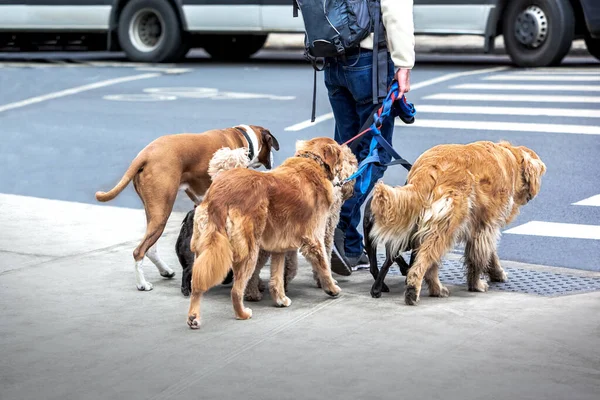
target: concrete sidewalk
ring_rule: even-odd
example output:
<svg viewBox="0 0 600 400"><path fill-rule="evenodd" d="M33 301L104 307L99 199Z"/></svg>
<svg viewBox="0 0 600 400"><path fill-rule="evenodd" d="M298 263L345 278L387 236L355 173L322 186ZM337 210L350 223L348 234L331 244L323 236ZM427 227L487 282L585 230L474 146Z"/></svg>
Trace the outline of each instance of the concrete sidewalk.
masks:
<svg viewBox="0 0 600 400"><path fill-rule="evenodd" d="M600 292L552 297L503 292L469 293L464 285L448 285L452 295L446 299L424 297L416 308L403 305L403 277L389 276L390 292L375 300L368 293L373 280L367 271L358 271L348 278L336 276L343 294L334 300L313 285L310 269L302 257L298 276L290 285L291 308L275 308L267 293L260 303L245 303L255 311L251 321L235 321L227 286L211 289L203 303L203 327L197 331L190 330L185 322L189 300L179 293L181 270L173 248L183 214L173 214L159 248L161 255L178 274L172 281L161 278L152 263L145 261L146 278L155 285L153 292L136 291L131 253L144 230L144 210L136 210L0 195L1 252L0 283L0 400L41 399L367 399L550 399L562 400L597 399L600 392ZM518 264L518 268L537 268Z"/></svg>

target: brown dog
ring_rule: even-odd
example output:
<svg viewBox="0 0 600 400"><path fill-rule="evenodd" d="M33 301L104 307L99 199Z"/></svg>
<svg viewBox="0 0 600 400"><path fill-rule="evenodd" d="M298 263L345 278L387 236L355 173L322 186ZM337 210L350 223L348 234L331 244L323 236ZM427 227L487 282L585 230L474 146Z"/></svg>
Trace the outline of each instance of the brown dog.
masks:
<svg viewBox="0 0 600 400"><path fill-rule="evenodd" d="M341 146L329 138L316 138L306 141L298 142L295 155L271 171L261 172L239 168L221 173L215 179L202 204L196 208L194 232L191 241L191 247L196 255L192 275L192 291L187 322L190 327L196 329L200 327L200 306L202 294L223 280L231 266L234 272L234 282L231 294L236 317L241 320L251 318L252 310L244 307L243 298L247 283L255 269L258 253L261 248L271 253L271 276L269 287L272 298L278 306L290 306L291 300L285 295L283 271L285 253L298 249L311 264L325 292L335 298L341 291L332 278L325 242L326 227L334 197L334 182L340 182L340 173L346 161ZM200 232L196 226L205 226Z"/></svg>
<svg viewBox="0 0 600 400"><path fill-rule="evenodd" d="M469 291L487 292L488 284L480 279L482 273L487 274L491 281L504 282L507 278L499 262L497 251L497 241L500 235L500 228L508 224L518 215L520 207L526 204L538 194L546 167L535 152L523 146L514 146L507 142L493 143L486 140L465 145L442 145L436 146L422 154L411 169L405 186L393 188L381 183L376 184L371 205L375 221L370 237L391 246L391 255L407 249L409 243L418 250L416 258L407 275L405 295L405 303L412 306L418 302L423 278L427 283L430 297L447 297L450 291L439 282L438 269L443 256L458 242L465 242L465 261Z"/></svg>
<svg viewBox="0 0 600 400"><path fill-rule="evenodd" d="M96 192L97 201L105 202L113 199L133 180L134 187L142 201L145 209L147 222L146 232L142 241L134 251L136 285L138 290L149 291L153 287L144 277L142 266L145 254L154 263L163 277L171 278L176 274L159 256L155 244L162 234L171 212L179 189L183 189L197 205L211 184L208 168L209 162L216 151L223 147L236 148L248 147L250 166L256 168L263 164L268 170L272 168L272 149L279 150L279 145L275 137L265 127L242 125L230 128L210 130L200 134L176 134L159 137L143 149L132 162L119 183L108 192Z"/></svg>

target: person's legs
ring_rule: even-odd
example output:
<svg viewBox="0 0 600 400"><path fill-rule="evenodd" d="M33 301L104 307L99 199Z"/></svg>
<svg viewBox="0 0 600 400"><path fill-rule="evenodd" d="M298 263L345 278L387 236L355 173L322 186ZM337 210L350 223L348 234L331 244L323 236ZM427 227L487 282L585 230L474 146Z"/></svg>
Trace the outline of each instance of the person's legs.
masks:
<svg viewBox="0 0 600 400"><path fill-rule="evenodd" d="M360 118L356 111L357 105L347 86L342 62L335 59L327 59L325 67L325 82L328 92L328 96L334 116L335 122L335 127L334 138L339 144L343 143L355 135L360 128ZM350 223L350 212L342 210L338 225L334 232L334 244L332 250L331 265L332 272L345 276L352 274L352 264L346 259L344 250L345 232Z"/></svg>
<svg viewBox="0 0 600 400"><path fill-rule="evenodd" d="M375 184L384 174L387 167L373 166L368 188L364 194L358 190L362 176L356 181L354 196L346 201L342 208L339 227L345 232L345 255L353 265L357 264L368 263L363 250L363 238L358 229L361 218L361 208ZM347 86L356 104L356 113L359 117L359 127L355 132L347 136L351 137L356 134L360 128L367 120L376 107L372 101L372 52L364 52L357 64L352 66L348 65L343 66ZM355 149L355 153L359 162L368 156L372 134L368 133L362 139L360 143ZM391 118L384 122L381 130L382 136L391 143L393 134L394 122ZM382 163L387 163L391 160L391 156L379 146L378 151ZM389 58L388 65L388 86L391 82L394 75L393 64ZM348 64L354 64L349 59Z"/></svg>

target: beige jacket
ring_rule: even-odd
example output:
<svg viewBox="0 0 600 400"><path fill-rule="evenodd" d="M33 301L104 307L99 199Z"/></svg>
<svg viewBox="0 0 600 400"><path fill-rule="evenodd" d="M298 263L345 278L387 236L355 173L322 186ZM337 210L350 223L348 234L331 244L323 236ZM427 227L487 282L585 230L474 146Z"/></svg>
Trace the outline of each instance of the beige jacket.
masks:
<svg viewBox="0 0 600 400"><path fill-rule="evenodd" d="M395 69L403 68L412 69L415 63L415 43L414 32L413 9L413 0L380 0L381 6L383 24L386 28L388 48L391 54L391 58L395 66ZM361 48L373 49L373 33L361 42Z"/></svg>

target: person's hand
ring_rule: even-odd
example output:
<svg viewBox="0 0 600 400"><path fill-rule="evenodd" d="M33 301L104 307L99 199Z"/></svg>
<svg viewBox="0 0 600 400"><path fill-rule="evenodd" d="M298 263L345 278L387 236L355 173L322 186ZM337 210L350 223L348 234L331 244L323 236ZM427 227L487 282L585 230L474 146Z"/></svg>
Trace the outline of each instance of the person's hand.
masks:
<svg viewBox="0 0 600 400"><path fill-rule="evenodd" d="M399 69L398 69L396 73L395 78L398 83L399 91L399 98L400 98L406 93L410 91L410 69L401 68Z"/></svg>

